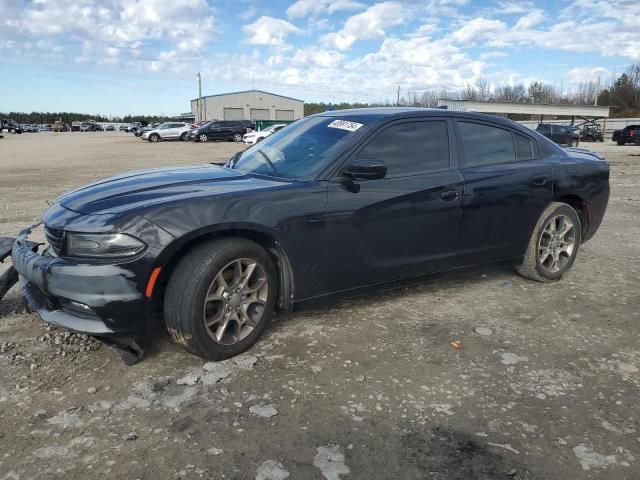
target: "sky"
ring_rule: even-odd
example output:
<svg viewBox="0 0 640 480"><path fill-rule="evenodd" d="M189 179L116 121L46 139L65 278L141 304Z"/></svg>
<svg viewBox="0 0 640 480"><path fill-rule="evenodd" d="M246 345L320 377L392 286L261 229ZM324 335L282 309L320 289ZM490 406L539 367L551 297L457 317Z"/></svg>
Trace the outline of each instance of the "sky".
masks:
<svg viewBox="0 0 640 480"><path fill-rule="evenodd" d="M640 58L640 11L637 0L484 1L480 0L147 0L0 0L0 111L75 111L106 115L145 114L172 115L190 110L189 100L198 96L197 72L201 72L203 95L245 90L255 88L309 101L346 102L373 102L395 99L398 85L402 92L453 91L482 79L493 85L544 81L569 90L582 81L599 79L605 84Z"/></svg>

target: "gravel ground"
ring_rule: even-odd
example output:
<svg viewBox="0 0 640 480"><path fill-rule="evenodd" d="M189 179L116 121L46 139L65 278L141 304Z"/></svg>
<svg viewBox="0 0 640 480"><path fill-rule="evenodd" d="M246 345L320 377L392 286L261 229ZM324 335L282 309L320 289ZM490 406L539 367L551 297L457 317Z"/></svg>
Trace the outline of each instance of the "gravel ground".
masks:
<svg viewBox="0 0 640 480"><path fill-rule="evenodd" d="M547 285L524 280L510 269L488 271L444 281L428 282L394 291L276 317L263 339L248 353L224 363L207 363L182 351L161 333L142 363L126 368L115 351L87 337L49 328L34 315L23 313L20 295L14 288L0 305L0 479L172 478L247 479L453 479L640 478L640 327L639 320L640 252L640 148L605 144L588 145L608 156L612 165L612 196L604 222L596 238L584 245L571 272L559 283ZM63 191L123 170L224 160L241 147L234 144L145 143L126 134L27 134L0 139L0 235L11 235L38 219L47 202Z"/></svg>

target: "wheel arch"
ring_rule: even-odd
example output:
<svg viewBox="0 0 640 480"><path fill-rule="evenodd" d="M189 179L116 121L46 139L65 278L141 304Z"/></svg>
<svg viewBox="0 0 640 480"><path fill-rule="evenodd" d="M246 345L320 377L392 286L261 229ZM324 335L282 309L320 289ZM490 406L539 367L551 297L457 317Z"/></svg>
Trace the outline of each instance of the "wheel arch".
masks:
<svg viewBox="0 0 640 480"><path fill-rule="evenodd" d="M587 202L580 196L574 193L565 193L554 198L554 201L567 204L573 208L577 212L581 225L581 238L585 237L589 229L589 225L591 220L591 214Z"/></svg>
<svg viewBox="0 0 640 480"><path fill-rule="evenodd" d="M235 225L222 228L208 229L203 229L175 240L167 247L163 251L158 257L155 267L161 267L161 272L159 276L151 299L153 311L160 313L163 308L164 293L172 273L185 254L203 243L222 238L236 237L254 241L266 251L274 262L278 279L278 296L276 304L277 309L287 311L292 308L294 285L293 272L288 258L284 250L273 234L255 226Z"/></svg>

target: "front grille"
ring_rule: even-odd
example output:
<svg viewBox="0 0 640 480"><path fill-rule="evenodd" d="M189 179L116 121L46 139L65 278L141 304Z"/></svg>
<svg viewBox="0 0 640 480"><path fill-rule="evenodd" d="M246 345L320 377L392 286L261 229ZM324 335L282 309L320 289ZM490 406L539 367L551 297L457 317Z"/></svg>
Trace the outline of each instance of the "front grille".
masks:
<svg viewBox="0 0 640 480"><path fill-rule="evenodd" d="M59 256L62 252L64 247L65 236L65 232L62 230L53 229L45 226L45 235L46 239L54 253Z"/></svg>

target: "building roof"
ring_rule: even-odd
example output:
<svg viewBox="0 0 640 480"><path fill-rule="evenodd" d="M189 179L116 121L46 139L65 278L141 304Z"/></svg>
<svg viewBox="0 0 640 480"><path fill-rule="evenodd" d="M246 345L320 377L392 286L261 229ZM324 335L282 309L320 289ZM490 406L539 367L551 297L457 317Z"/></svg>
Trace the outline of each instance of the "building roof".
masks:
<svg viewBox="0 0 640 480"><path fill-rule="evenodd" d="M264 91L260 90L246 90L242 91L223 93L203 96L202 98L218 97L223 96L233 95L251 93L260 93L279 97L295 101L304 103L304 101L299 99L294 98L278 94ZM199 100L196 98L191 100L191 102Z"/></svg>
<svg viewBox="0 0 640 480"><path fill-rule="evenodd" d="M506 102L493 102L466 100L444 99L438 99L438 106L446 106L449 110L471 112L496 113L504 113L542 115L580 116L584 117L609 117L610 106L604 106L561 104L541 104Z"/></svg>

